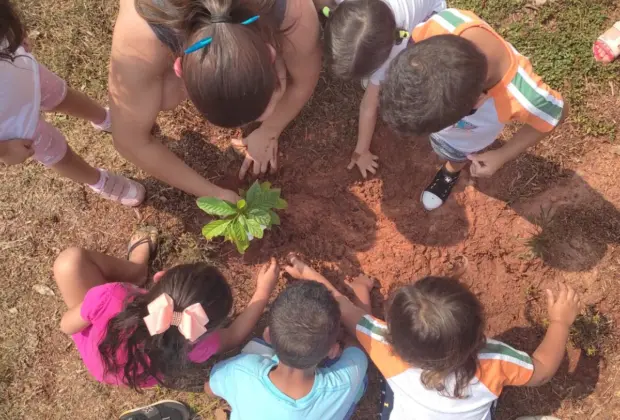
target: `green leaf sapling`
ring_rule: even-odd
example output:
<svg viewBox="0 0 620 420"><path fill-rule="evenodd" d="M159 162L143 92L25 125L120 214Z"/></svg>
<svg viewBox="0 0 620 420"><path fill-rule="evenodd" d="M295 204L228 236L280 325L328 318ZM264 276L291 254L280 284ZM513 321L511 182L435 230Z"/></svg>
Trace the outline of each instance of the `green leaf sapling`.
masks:
<svg viewBox="0 0 620 420"><path fill-rule="evenodd" d="M239 190L243 198L234 204L223 200L211 197L202 197L197 200L198 207L210 215L220 217L220 219L212 221L203 227L202 232L204 237L209 240L221 236L236 245L238 251L242 254L248 249L250 241L256 238L263 238L264 230L280 224L280 218L274 210L283 210L287 208L287 202L280 197L281 191L277 188L272 188L269 182L260 183L256 180L247 191Z"/></svg>

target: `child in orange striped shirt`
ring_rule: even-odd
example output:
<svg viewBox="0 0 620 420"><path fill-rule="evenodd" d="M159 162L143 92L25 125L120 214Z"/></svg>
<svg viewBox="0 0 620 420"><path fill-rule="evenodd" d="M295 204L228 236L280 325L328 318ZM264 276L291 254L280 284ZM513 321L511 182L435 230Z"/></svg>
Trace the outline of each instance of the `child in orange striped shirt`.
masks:
<svg viewBox="0 0 620 420"><path fill-rule="evenodd" d="M351 283L356 299L356 305L341 294L321 275L298 258L293 258L285 270L294 277L317 281L327 286L340 304L341 320L349 332L355 336L385 379L382 393L381 420L408 420L414 416L416 420L491 420L494 406L505 386L539 386L552 379L564 356L570 328L580 310L580 296L572 289L561 284L557 296L547 289L549 327L542 342L531 356L498 341L485 337L483 307L474 294L456 280L442 277L427 277L396 290L386 305L386 323L370 315L370 293L374 283L364 275Z"/></svg>
<svg viewBox="0 0 620 420"><path fill-rule="evenodd" d="M560 94L544 84L539 76L534 73L528 59L520 54L485 22L471 12L454 9L446 9L434 15L425 22L415 27L412 33L412 43L393 61L381 91L381 113L385 121L394 129L406 135L429 136L432 147L439 156L447 161L422 194L421 201L426 210L434 210L444 203L458 179L461 169L471 160L470 175L477 177L490 177L507 162L514 159L554 130L567 114L567 108ZM483 151L495 141L507 122L517 121L525 124L504 146L497 150Z"/></svg>

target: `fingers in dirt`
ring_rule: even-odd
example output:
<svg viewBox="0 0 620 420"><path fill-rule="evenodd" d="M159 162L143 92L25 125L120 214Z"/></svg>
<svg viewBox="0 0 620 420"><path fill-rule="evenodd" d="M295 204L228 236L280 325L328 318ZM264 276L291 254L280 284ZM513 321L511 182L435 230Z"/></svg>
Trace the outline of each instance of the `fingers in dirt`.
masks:
<svg viewBox="0 0 620 420"><path fill-rule="evenodd" d="M247 172L251 165L253 161L247 154L241 166L239 173L239 179L242 180L244 179L247 173Z"/></svg>

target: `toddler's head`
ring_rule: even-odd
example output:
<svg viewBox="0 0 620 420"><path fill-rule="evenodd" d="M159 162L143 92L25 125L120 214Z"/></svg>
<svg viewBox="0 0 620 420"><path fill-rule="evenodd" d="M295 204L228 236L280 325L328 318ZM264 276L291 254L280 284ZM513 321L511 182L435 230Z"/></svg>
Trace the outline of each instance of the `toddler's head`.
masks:
<svg viewBox="0 0 620 420"><path fill-rule="evenodd" d="M18 13L9 0L0 0L0 59L12 60L14 53L24 40L25 36L25 31Z"/></svg>
<svg viewBox="0 0 620 420"><path fill-rule="evenodd" d="M380 100L381 115L391 128L405 135L429 135L455 124L474 110L484 96L483 90L487 75L487 61L485 55L470 41L455 35L438 35L410 45L392 61L385 81L382 86Z"/></svg>
<svg viewBox="0 0 620 420"><path fill-rule="evenodd" d="M413 366L423 370L422 381L426 388L436 390L444 395L459 398L465 397L465 391L477 368L477 354L485 344L483 307L473 293L455 279L436 277L426 277L413 284L402 287L395 292L388 303L386 316L389 332L389 339L395 353L405 361ZM454 383L446 380L450 375L454 375Z"/></svg>
<svg viewBox="0 0 620 420"><path fill-rule="evenodd" d="M125 384L135 389L139 389L141 383L152 377L163 383L167 380L181 375L184 369L190 365L187 356L193 345L191 340L198 341L209 332L219 327L226 319L232 307L233 300L231 290L223 275L215 268L204 263L182 264L172 268L155 278L156 283L148 292L133 295L126 304L125 309L109 321L106 335L99 345L99 349L106 368L106 372L124 377ZM188 307L194 318L201 309L209 320L204 324L205 332L200 328L189 328L189 322L185 326L177 325L188 313ZM118 357L119 350L127 353L127 358ZM172 311L174 316L171 318L166 311ZM193 331L193 336L187 333Z"/></svg>
<svg viewBox="0 0 620 420"><path fill-rule="evenodd" d="M289 286L276 298L271 308L268 328L266 332L266 337L273 347L281 363L296 369L307 369L315 367L326 357L336 357L339 349L337 341L340 330L340 320L341 314L339 306L332 294L324 285L311 281L302 280Z"/></svg>
<svg viewBox="0 0 620 420"><path fill-rule="evenodd" d="M333 10L329 11L328 18L324 33L324 49L329 69L337 76L346 80L359 79L367 77L375 71L388 59L391 49L397 43L408 41L402 38L396 24L394 14L388 5L380 0L348 0L343 2Z"/></svg>

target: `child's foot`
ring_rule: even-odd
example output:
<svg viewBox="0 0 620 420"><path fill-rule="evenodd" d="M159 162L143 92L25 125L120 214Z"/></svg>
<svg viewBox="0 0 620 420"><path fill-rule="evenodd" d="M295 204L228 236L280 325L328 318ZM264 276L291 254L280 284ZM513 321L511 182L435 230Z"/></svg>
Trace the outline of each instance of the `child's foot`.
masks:
<svg viewBox="0 0 620 420"><path fill-rule="evenodd" d="M448 171L444 165L436 174L433 180L424 191L421 196L421 201L424 208L429 211L439 208L446 200L450 194L460 175L460 171L455 173Z"/></svg>
<svg viewBox="0 0 620 420"><path fill-rule="evenodd" d="M147 226L136 229L132 235L128 244L127 259L132 262L146 265L149 261L154 256L157 249L159 237L158 231L155 227Z"/></svg>
<svg viewBox="0 0 620 420"><path fill-rule="evenodd" d="M106 116L103 122L97 124L92 122L91 123L92 126L98 131L103 131L109 133L111 133L112 129L112 124L111 119L110 112L108 107L105 107L106 115Z"/></svg>
<svg viewBox="0 0 620 420"><path fill-rule="evenodd" d="M599 37L593 46L593 53L596 61L607 63L614 61L620 54L620 21L618 21L609 29Z"/></svg>
<svg viewBox="0 0 620 420"><path fill-rule="evenodd" d="M155 255L157 249L159 237L157 229L149 226L137 228L132 235L128 244L127 255L127 260L144 266L144 280L142 284L147 280L148 272L148 263Z"/></svg>
<svg viewBox="0 0 620 420"><path fill-rule="evenodd" d="M171 400L163 400L156 403L124 412L120 417L120 420L189 420L190 418L190 411L185 405L179 402Z"/></svg>
<svg viewBox="0 0 620 420"><path fill-rule="evenodd" d="M138 206L144 201L146 192L144 186L137 182L120 175L109 173L107 170L99 169L100 175L100 179L97 184L89 186L94 192L107 199L118 202L124 205L132 207Z"/></svg>

